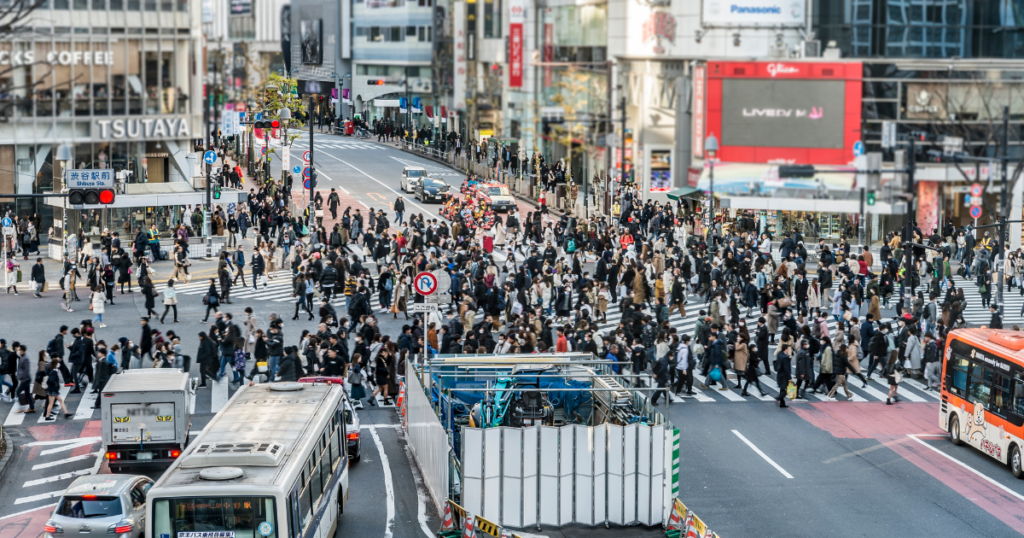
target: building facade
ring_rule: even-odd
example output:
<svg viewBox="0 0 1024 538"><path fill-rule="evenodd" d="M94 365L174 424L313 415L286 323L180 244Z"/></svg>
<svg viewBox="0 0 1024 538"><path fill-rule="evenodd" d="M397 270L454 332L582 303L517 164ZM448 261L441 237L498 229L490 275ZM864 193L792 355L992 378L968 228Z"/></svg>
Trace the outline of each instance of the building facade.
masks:
<svg viewBox="0 0 1024 538"><path fill-rule="evenodd" d="M162 230L171 224L176 204L199 202L167 197L162 205L135 199L132 193L184 191L175 187L163 188L159 185L188 184L196 169L192 141L202 134L201 111L196 107L203 90L195 70L202 65L202 37L199 31L200 5L184 0L100 0L89 3L79 0L50 0L30 15L24 31L8 42L0 43L0 63L4 73L0 85L0 193L37 194L62 191L61 163L54 161L57 147L65 143L73 146L73 159L65 164L66 169L113 169L120 193L113 207L68 210L68 232L108 227L159 224ZM0 206L21 215L39 214L41 236L52 230L59 239L65 220L63 200L54 198L0 199Z"/></svg>

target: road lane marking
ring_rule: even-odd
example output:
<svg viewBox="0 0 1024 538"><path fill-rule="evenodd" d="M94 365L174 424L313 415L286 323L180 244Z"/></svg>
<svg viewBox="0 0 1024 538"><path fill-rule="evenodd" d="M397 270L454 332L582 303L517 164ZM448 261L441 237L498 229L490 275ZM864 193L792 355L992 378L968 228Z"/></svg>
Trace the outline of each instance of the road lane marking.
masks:
<svg viewBox="0 0 1024 538"><path fill-rule="evenodd" d="M782 474L788 479L792 479L795 478L774 461L745 437L737 430L732 430L733 433L766 461Z"/></svg>
<svg viewBox="0 0 1024 538"><path fill-rule="evenodd" d="M214 379L211 390L211 413L217 414L226 404L229 398L229 380L227 373L218 380Z"/></svg>
<svg viewBox="0 0 1024 538"><path fill-rule="evenodd" d="M0 517L0 521L7 519L16 517L45 508L52 507L56 507L56 502L51 504L45 505L38 507L25 510L4 516Z"/></svg>
<svg viewBox="0 0 1024 538"><path fill-rule="evenodd" d="M384 472L384 476L387 502L386 509L387 517L384 538L393 538L393 529L395 514L395 500L391 469L389 461L375 427L371 425L369 430L380 455L382 465Z"/></svg>
<svg viewBox="0 0 1024 538"><path fill-rule="evenodd" d="M74 420L86 420L91 419L94 411L94 407L98 398L98 393L93 393L91 383L83 394L75 413Z"/></svg>
<svg viewBox="0 0 1024 538"><path fill-rule="evenodd" d="M95 452L87 454L72 457L60 460L34 465L32 468L33 471L57 466L75 462L90 458L91 457L101 455L103 452Z"/></svg>
<svg viewBox="0 0 1024 538"><path fill-rule="evenodd" d="M48 449L41 451L39 455L43 456L50 455L92 445L97 443L100 439L89 439L77 440L77 439L68 444L61 447Z"/></svg>
<svg viewBox="0 0 1024 538"><path fill-rule="evenodd" d="M1024 502L1024 496L1016 492L1011 489L963 462L917 438L916 434L908 434L907 436L921 444L964 468L1013 496L1019 500Z"/></svg>
<svg viewBox="0 0 1024 538"><path fill-rule="evenodd" d="M25 497L15 499L14 503L15 505L27 503L42 500L49 499L61 496L65 491L66 491L66 487L65 489L58 490L36 495Z"/></svg>
<svg viewBox="0 0 1024 538"><path fill-rule="evenodd" d="M93 442L101 440L101 437L98 436L94 437L89 437L61 440L39 441L28 443L21 445L27 447L34 446L51 446L64 445L89 441Z"/></svg>
<svg viewBox="0 0 1024 538"><path fill-rule="evenodd" d="M328 153L323 153L326 155L348 166L384 187L398 196L406 196L406 193L402 193L392 188L383 182L370 175L362 170L343 160ZM440 218L436 213L430 211L416 203L409 200L408 204L416 207L426 214Z"/></svg>
<svg viewBox="0 0 1024 538"><path fill-rule="evenodd" d="M26 488L46 483L49 483L69 479L69 478L91 474L91 469L82 469L53 476L27 481L22 486Z"/></svg>

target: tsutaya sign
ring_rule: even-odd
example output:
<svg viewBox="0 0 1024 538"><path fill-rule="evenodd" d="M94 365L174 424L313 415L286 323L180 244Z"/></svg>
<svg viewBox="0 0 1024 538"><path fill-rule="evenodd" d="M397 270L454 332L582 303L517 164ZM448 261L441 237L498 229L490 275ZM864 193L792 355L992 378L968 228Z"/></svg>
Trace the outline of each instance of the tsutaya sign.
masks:
<svg viewBox="0 0 1024 538"><path fill-rule="evenodd" d="M101 140L142 139L186 139L190 137L189 121L185 118L172 118L115 119L111 120L94 120L94 136Z"/></svg>
<svg viewBox="0 0 1024 538"><path fill-rule="evenodd" d="M56 65L114 65L113 52L103 51L50 51L45 54L45 62ZM25 51L0 51L0 65L9 65L16 66L31 65L37 62L35 51L29 50Z"/></svg>

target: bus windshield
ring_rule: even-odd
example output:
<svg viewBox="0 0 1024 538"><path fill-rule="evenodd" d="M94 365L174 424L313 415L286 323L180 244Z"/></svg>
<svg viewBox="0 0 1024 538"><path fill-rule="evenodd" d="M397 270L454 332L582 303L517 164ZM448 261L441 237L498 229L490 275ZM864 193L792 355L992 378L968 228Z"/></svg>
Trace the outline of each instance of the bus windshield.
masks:
<svg viewBox="0 0 1024 538"><path fill-rule="evenodd" d="M243 497L198 497L163 499L154 499L153 514L154 518L153 527L155 536L167 536L177 538L198 538L211 531L224 531L226 536L237 538L278 538L277 525L275 520L274 499L270 497Z"/></svg>

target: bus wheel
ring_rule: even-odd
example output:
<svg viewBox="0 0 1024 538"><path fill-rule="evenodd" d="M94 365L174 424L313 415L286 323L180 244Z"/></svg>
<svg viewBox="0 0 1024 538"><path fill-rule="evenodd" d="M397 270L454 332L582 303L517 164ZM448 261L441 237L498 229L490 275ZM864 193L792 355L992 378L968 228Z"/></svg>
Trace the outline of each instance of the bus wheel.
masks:
<svg viewBox="0 0 1024 538"><path fill-rule="evenodd" d="M955 445L960 445L961 443L959 424L958 417L954 416L950 420L950 424L949 428L950 434L950 438L951 442Z"/></svg>
<svg viewBox="0 0 1024 538"><path fill-rule="evenodd" d="M1009 463L1013 476L1019 479L1024 478L1024 469L1022 469L1022 457L1020 448L1016 445L1012 445L1010 452Z"/></svg>

